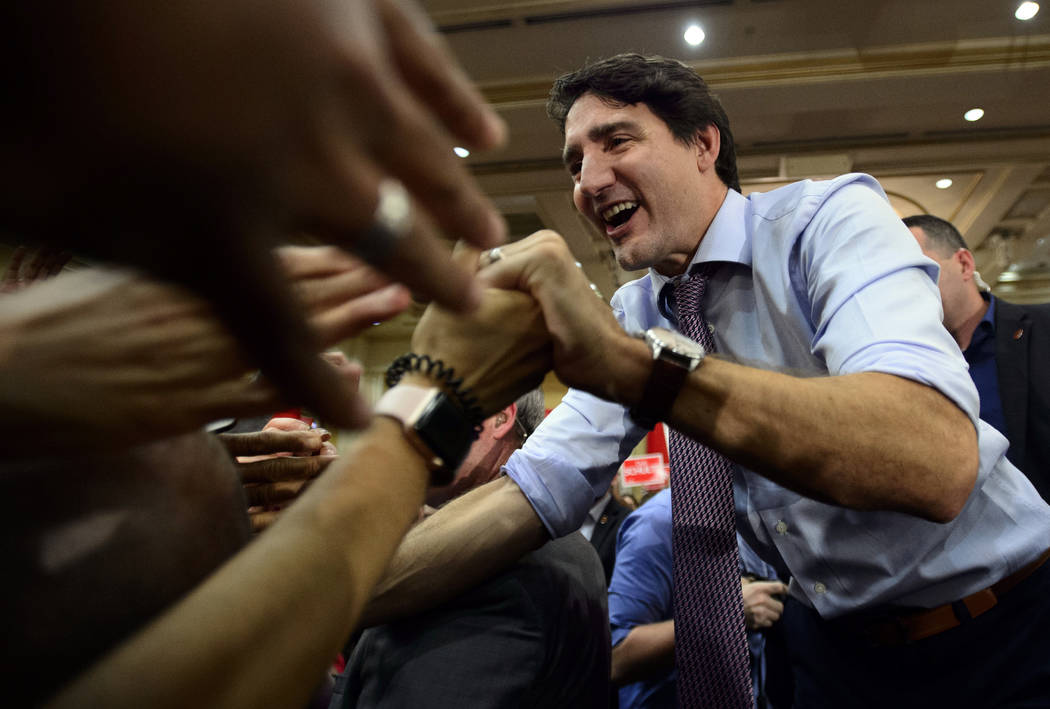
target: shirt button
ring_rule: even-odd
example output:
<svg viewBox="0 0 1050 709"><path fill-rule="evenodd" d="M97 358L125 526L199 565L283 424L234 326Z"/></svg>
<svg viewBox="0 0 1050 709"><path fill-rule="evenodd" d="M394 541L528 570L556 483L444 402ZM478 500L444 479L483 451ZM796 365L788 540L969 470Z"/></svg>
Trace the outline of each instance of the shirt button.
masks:
<svg viewBox="0 0 1050 709"><path fill-rule="evenodd" d="M819 594L823 594L827 591L825 584L820 582L816 582L813 587L815 592Z"/></svg>
<svg viewBox="0 0 1050 709"><path fill-rule="evenodd" d="M778 534L783 535L787 533L787 524L783 520L779 520L775 526L775 530Z"/></svg>

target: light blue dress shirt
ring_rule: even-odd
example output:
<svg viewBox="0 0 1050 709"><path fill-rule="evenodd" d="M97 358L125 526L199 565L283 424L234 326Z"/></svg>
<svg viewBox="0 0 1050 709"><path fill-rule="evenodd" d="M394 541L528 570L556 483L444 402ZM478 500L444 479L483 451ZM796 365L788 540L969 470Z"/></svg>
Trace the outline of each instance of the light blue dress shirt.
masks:
<svg viewBox="0 0 1050 709"><path fill-rule="evenodd" d="M980 455L978 478L963 511L952 523L940 524L897 512L853 510L812 501L737 465L734 484L738 526L747 542L784 576L792 576L791 594L829 619L862 608L886 605L932 607L983 589L1037 557L1050 544L1050 510L1024 476L1006 460L1007 440L978 418L978 396L958 347L941 323L936 264L925 258L872 177L854 174L827 181L806 181L745 198L731 189L694 255L693 263L719 262L710 277L703 304L719 354L742 364L802 376L838 375L866 371L889 373L931 385L956 403L977 426ZM622 462L645 433L620 406L572 389L506 466L554 537L577 530L594 499L604 492ZM611 300L614 312L628 333L656 326L675 328L668 312L660 306L660 290L668 280L653 272L620 288Z"/></svg>

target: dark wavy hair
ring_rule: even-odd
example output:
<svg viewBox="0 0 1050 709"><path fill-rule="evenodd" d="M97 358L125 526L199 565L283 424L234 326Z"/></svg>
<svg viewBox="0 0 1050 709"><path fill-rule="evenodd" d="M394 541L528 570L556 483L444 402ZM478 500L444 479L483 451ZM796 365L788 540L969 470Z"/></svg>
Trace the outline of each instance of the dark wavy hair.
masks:
<svg viewBox="0 0 1050 709"><path fill-rule="evenodd" d="M644 104L667 125L675 139L687 145L693 144L699 131L713 124L720 132L720 151L715 165L717 174L729 188L740 191L734 143L727 115L717 98L711 94L704 80L690 68L679 61L661 57L627 53L601 60L555 79L548 99L547 112L564 134L566 117L574 102L583 95L590 93L614 105Z"/></svg>

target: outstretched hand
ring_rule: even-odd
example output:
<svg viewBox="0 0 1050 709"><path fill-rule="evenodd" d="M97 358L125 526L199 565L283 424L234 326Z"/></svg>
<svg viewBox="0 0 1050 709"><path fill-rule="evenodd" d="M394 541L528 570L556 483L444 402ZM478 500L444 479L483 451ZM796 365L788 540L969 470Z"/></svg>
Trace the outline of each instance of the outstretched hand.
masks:
<svg viewBox="0 0 1050 709"><path fill-rule="evenodd" d="M0 332L8 346L0 363L0 410L8 434L0 442L0 453L23 456L28 450L21 442L31 435L44 450L70 451L127 445L191 431L219 418L266 414L302 402L302 397L286 398L264 378L248 376L253 364L206 303L177 287L156 283L129 272L96 269L77 272L0 299ZM409 295L401 286L385 286L355 260L340 265L334 257L327 272L308 270L296 273L297 282L314 294L302 296L314 316L321 343L332 344L409 305ZM349 402L341 417L359 426L368 420L371 410L356 391L360 367L341 358L327 363L316 355L317 367L327 371L341 398ZM291 257L299 267L327 250L307 248Z"/></svg>
<svg viewBox="0 0 1050 709"><path fill-rule="evenodd" d="M281 0L265 4L235 0L221 3L167 3L157 6L87 2L61 8L45 3L23 3L0 12L12 40L0 50L4 65L20 67L9 96L22 110L0 116L0 127L24 138L6 152L0 202L8 230L109 260L133 264L203 294L272 381L288 396L298 396L330 421L350 425L348 400L313 356L317 345L267 252L294 231L305 230L352 251L362 248L377 209L380 183L390 178L402 181L418 211L408 230L387 249L366 245L383 273L453 310L475 308L480 293L469 270L453 262L436 237L437 228L483 248L503 240L503 222L450 149L455 144L482 149L500 144L505 131L416 7L405 0Z"/></svg>
<svg viewBox="0 0 1050 709"><path fill-rule="evenodd" d="M330 441L331 435L325 429L313 428L299 419L274 418L260 432L217 435L233 458L244 487L252 529L256 534L273 524L282 509L296 499L308 486L337 456L337 451Z"/></svg>

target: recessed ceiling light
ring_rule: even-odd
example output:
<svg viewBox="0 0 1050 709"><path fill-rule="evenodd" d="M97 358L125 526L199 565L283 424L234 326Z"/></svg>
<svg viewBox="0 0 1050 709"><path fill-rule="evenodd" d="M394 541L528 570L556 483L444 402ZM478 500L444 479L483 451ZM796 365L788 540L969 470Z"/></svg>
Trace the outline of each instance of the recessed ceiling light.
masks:
<svg viewBox="0 0 1050 709"><path fill-rule="evenodd" d="M685 29L684 38L687 43L692 46L699 46L705 39L706 35L702 28L698 24L694 24Z"/></svg>
<svg viewBox="0 0 1050 709"><path fill-rule="evenodd" d="M935 186L939 189L946 189L950 187L953 183L952 179L948 178L943 178L935 181Z"/></svg>
<svg viewBox="0 0 1050 709"><path fill-rule="evenodd" d="M984 115L984 110L980 108L972 108L964 113L964 117L966 121L974 122L980 120Z"/></svg>
<svg viewBox="0 0 1050 709"><path fill-rule="evenodd" d="M461 158L465 158L469 156L470 152L466 148L460 147L454 147L453 150L454 153Z"/></svg>
<svg viewBox="0 0 1050 709"><path fill-rule="evenodd" d="M1020 20L1026 21L1032 19L1038 12L1040 8L1039 4L1036 2L1027 1L1021 3L1017 8L1015 12L1015 17Z"/></svg>

